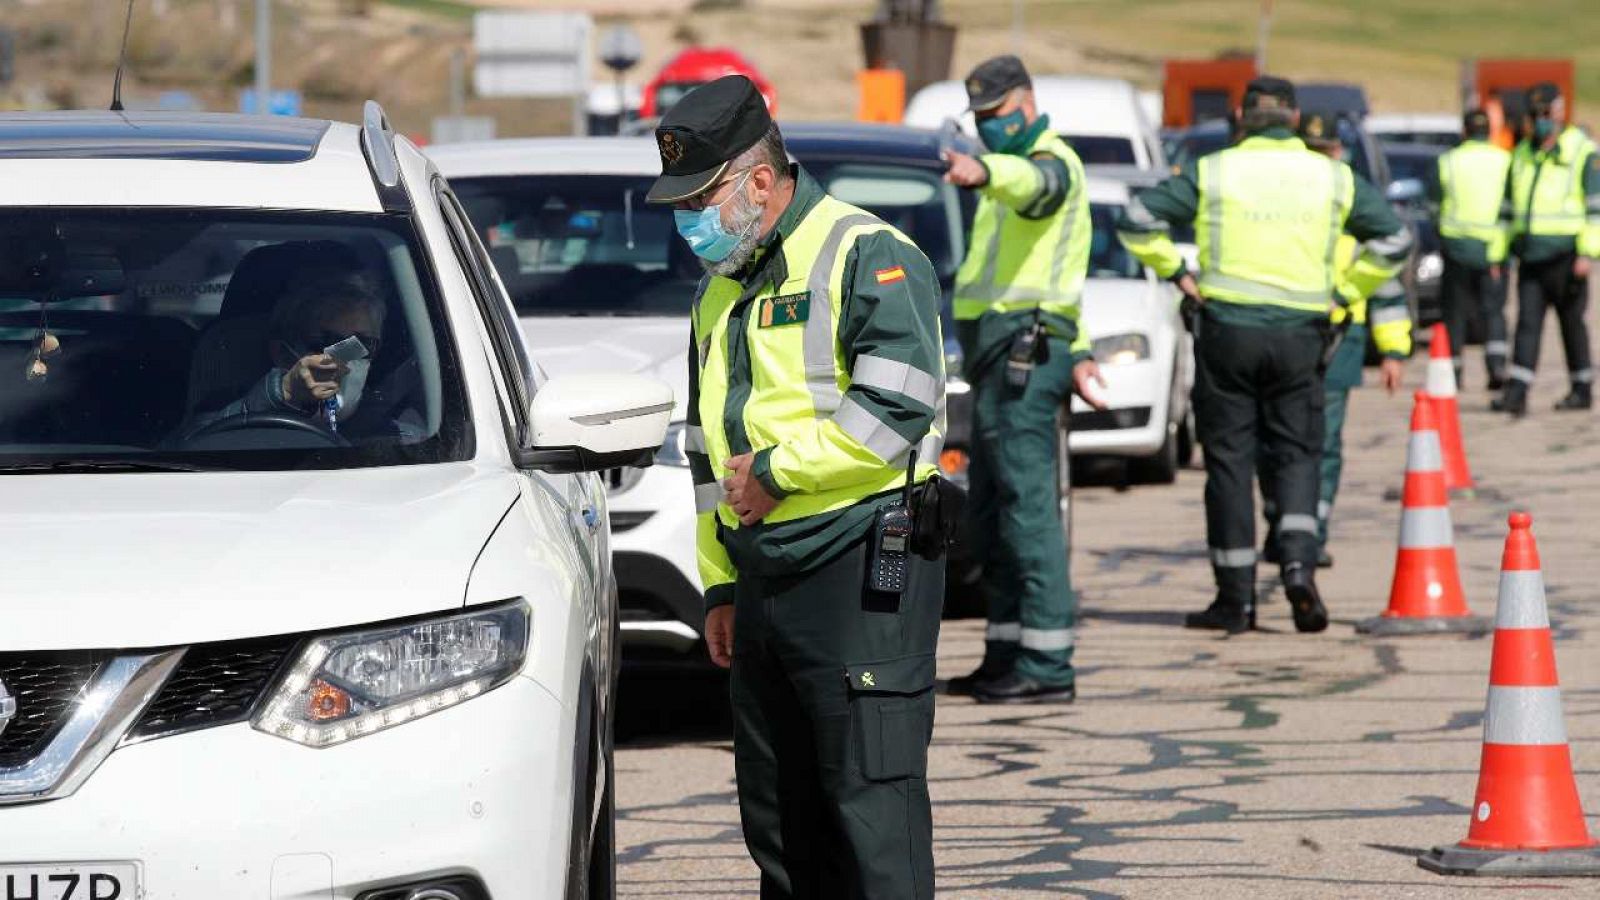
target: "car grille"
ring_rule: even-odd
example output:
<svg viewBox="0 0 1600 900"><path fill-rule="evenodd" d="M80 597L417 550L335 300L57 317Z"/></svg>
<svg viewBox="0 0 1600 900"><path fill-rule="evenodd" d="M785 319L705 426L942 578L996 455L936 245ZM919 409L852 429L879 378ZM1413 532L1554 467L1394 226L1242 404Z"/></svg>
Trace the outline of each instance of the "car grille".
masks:
<svg viewBox="0 0 1600 900"><path fill-rule="evenodd" d="M243 721L251 715L257 702L297 643L295 637L196 645L188 650L179 666L128 736L129 741Z"/></svg>
<svg viewBox="0 0 1600 900"><path fill-rule="evenodd" d="M0 767L9 767L28 762L48 744L72 710L75 701L108 655L94 652L69 651L30 653L0 653L0 680L17 703L16 714L0 734Z"/></svg>
<svg viewBox="0 0 1600 900"><path fill-rule="evenodd" d="M201 644L188 647L182 661L125 739L138 740L246 720L300 639L283 638ZM39 754L57 734L103 662L115 655L105 651L54 651L50 652L0 653L0 679L17 703L17 712L0 734L0 768L26 764Z"/></svg>

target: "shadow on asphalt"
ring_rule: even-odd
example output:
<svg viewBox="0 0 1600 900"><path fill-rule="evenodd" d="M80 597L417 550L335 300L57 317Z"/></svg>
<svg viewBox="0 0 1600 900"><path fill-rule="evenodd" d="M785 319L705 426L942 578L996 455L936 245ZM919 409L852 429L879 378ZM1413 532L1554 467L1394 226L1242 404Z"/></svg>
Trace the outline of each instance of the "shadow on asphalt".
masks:
<svg viewBox="0 0 1600 900"><path fill-rule="evenodd" d="M689 742L732 740L732 721L726 673L707 669L687 670L624 670L619 685L616 732L616 746L640 748Z"/></svg>

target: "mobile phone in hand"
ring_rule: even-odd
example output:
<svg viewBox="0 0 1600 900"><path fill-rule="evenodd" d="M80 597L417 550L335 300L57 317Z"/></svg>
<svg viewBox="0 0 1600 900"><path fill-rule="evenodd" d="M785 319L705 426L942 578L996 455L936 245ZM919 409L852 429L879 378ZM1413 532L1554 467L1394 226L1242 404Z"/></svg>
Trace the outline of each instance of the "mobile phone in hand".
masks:
<svg viewBox="0 0 1600 900"><path fill-rule="evenodd" d="M337 362L343 364L366 358L370 352L358 337L352 335L324 348L323 353L331 357Z"/></svg>

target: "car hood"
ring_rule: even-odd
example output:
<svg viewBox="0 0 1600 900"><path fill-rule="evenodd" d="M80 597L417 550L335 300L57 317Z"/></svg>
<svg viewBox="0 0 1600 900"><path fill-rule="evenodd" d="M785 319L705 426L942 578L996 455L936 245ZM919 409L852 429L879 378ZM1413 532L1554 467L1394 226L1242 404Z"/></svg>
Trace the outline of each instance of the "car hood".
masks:
<svg viewBox="0 0 1600 900"><path fill-rule="evenodd" d="M688 317L528 317L521 320L528 345L535 358L551 376L616 372L646 375L660 379L672 387L679 412L674 418L681 419L688 393L687 354L690 327Z"/></svg>
<svg viewBox="0 0 1600 900"><path fill-rule="evenodd" d="M1145 279L1109 279L1093 278L1086 281L1082 303L1082 322L1091 338L1131 332L1147 332L1175 316L1175 293Z"/></svg>
<svg viewBox="0 0 1600 900"><path fill-rule="evenodd" d="M519 492L516 475L461 464L326 471L258 473L146 473L0 476L0 546L6 547L6 602L0 608L0 651L150 647L302 632L373 622L457 607L464 602L467 580L479 552Z"/></svg>

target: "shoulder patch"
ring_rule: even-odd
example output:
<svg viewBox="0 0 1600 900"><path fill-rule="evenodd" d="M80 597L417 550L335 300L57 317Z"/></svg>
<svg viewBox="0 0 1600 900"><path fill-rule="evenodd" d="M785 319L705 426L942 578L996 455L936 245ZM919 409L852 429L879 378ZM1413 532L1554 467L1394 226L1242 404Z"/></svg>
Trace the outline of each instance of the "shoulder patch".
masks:
<svg viewBox="0 0 1600 900"><path fill-rule="evenodd" d="M778 327L802 323L808 320L810 295L807 291L789 295L770 297L763 300L760 309L759 328Z"/></svg>
<svg viewBox="0 0 1600 900"><path fill-rule="evenodd" d="M877 283L881 285L902 281L906 278L906 273L902 266L897 265L887 268L878 270L874 273Z"/></svg>

